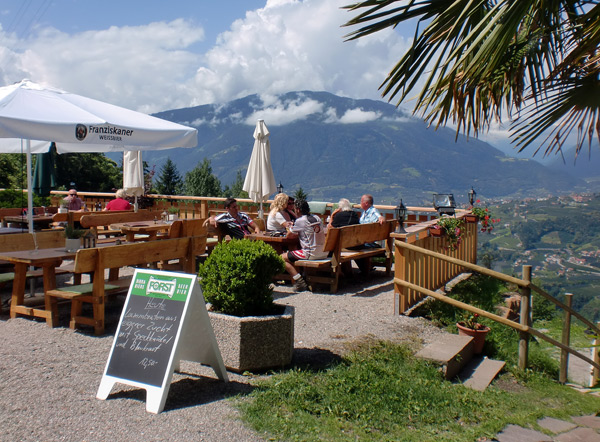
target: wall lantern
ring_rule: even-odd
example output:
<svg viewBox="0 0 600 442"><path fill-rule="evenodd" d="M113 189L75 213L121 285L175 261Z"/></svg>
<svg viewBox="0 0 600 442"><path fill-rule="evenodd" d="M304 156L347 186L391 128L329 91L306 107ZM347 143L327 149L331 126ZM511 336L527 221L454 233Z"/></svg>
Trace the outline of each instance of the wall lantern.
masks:
<svg viewBox="0 0 600 442"><path fill-rule="evenodd" d="M476 192L474 190L472 186L471 190L468 191L468 194L470 205L473 206L475 201L476 196Z"/></svg>
<svg viewBox="0 0 600 442"><path fill-rule="evenodd" d="M283 193L284 186L282 185L281 180L278 186L277 184L277 193L279 194Z"/></svg>
<svg viewBox="0 0 600 442"><path fill-rule="evenodd" d="M406 233L403 226L404 222L406 218L407 210L401 199L399 205L395 207L394 211L395 215L396 220L397 218L398 224L395 233Z"/></svg>

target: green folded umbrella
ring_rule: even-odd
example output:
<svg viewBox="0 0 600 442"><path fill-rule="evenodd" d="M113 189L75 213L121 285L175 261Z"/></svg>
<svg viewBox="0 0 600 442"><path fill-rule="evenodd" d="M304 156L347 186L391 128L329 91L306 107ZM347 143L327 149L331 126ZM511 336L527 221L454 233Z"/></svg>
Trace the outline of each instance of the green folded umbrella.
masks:
<svg viewBox="0 0 600 442"><path fill-rule="evenodd" d="M54 143L52 143L48 152L41 154L37 154L36 162L32 179L32 189L35 194L42 196L48 196L51 190L57 187L55 162L56 148Z"/></svg>

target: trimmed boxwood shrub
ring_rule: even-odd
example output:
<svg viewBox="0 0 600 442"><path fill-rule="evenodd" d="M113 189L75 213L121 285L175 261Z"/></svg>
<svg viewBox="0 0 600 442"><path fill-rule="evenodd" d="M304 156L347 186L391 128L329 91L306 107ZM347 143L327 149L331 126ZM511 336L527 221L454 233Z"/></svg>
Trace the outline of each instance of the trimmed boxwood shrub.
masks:
<svg viewBox="0 0 600 442"><path fill-rule="evenodd" d="M285 268L283 260L272 247L261 241L252 241L243 239L218 244L204 263L200 265L199 274L205 300L210 303L215 311L236 316L251 316L264 315L273 313L273 292L271 284L273 278L276 274L284 272Z"/></svg>

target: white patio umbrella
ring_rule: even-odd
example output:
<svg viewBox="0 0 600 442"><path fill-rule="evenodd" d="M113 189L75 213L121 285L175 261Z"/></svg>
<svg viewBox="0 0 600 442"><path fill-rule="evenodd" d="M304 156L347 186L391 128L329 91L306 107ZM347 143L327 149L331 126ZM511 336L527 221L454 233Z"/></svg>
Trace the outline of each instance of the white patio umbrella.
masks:
<svg viewBox="0 0 600 442"><path fill-rule="evenodd" d="M125 151L123 155L123 188L126 194L130 196L135 196L134 208L137 212L138 206L138 201L137 203L138 196L144 195L144 178L142 156L142 151Z"/></svg>
<svg viewBox="0 0 600 442"><path fill-rule="evenodd" d="M0 139L0 153L22 152L27 154L28 166L28 189L31 189L31 171L30 154L46 152L53 140L56 144L58 153L79 152L104 152L138 150L154 150L178 147L193 147L197 145L197 130L193 128L57 89L40 85L25 79L19 83L0 88ZM28 196L28 215L32 216L32 200L30 190ZM28 227L32 231L31 219Z"/></svg>
<svg viewBox="0 0 600 442"><path fill-rule="evenodd" d="M255 141L244 183L243 190L247 191L252 201L260 203L259 217L264 219L263 204L268 198L268 196L276 191L276 185L271 163L270 154L270 149L269 132L264 120L258 120L254 133L254 137Z"/></svg>

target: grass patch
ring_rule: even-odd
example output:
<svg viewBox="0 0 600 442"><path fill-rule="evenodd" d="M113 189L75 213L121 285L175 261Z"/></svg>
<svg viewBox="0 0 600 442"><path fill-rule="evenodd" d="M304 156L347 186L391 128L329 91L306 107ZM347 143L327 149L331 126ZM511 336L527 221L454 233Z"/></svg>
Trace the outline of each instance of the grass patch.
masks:
<svg viewBox="0 0 600 442"><path fill-rule="evenodd" d="M506 373L498 384L481 393L444 380L435 366L413 357L408 347L384 343L379 343L351 353L340 362L326 369L316 372L306 369L294 369L257 382L257 387L250 395L237 398L236 405L241 410L243 420L259 432L279 440L300 441L348 441L362 440L385 441L472 441L482 437L490 438L509 424L534 426L537 419L546 416L560 418L597 412L600 401L597 397L581 394L558 384L539 374L528 372L518 381ZM503 390L500 385L510 385L510 391Z"/></svg>

